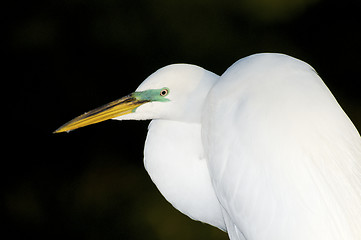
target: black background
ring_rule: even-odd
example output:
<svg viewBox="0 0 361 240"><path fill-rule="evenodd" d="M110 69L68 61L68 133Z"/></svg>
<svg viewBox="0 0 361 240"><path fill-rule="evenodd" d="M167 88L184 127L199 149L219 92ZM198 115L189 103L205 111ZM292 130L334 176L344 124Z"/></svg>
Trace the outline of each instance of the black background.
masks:
<svg viewBox="0 0 361 240"><path fill-rule="evenodd" d="M176 211L160 194L149 178L143 166L142 155L148 122L130 121L109 121L74 131L68 134L51 134L55 129L77 115L132 92L146 77L159 68L169 64L182 62L195 64L221 75L237 59L259 52L280 52L288 54L308 62L317 70L357 128L361 130L360 58L361 26L360 7L352 0L337 1L317 0L292 1L286 0L253 1L159 0L148 1L94 0L61 1L10 1L1 8L3 23L1 45L3 59L2 68L2 117L4 121L2 126L3 148L1 174L1 215L5 234L10 234L8 238L93 239L227 239L227 235L214 228L191 220Z"/></svg>

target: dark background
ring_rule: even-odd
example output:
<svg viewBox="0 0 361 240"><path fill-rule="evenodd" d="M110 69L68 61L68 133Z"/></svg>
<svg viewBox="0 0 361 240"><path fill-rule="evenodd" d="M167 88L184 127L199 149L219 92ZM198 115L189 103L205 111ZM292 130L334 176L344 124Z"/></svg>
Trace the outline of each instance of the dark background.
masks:
<svg viewBox="0 0 361 240"><path fill-rule="evenodd" d="M132 92L146 77L159 68L169 64L182 62L195 64L221 75L234 61L251 54L261 52L282 52L301 59L311 64L319 73L359 130L361 129L360 58L361 27L360 7L352 0L335 1L319 0L265 0L223 1L189 0L174 1L166 0L94 0L36 1L10 1L1 7L2 29L1 46L3 59L2 68L3 124L2 129L3 145L1 173L1 207L2 233L10 239L40 238L57 239L227 239L227 235L212 227L191 220L181 214L165 201L151 181L143 167L142 155L148 122L130 121L109 121L74 131L68 134L51 134L55 129L79 114Z"/></svg>

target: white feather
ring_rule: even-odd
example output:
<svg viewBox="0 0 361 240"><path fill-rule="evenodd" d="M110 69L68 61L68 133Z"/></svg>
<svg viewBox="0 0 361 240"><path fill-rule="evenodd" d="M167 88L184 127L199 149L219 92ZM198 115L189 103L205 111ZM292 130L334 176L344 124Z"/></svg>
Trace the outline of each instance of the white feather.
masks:
<svg viewBox="0 0 361 240"><path fill-rule="evenodd" d="M202 129L204 145L211 177L218 199L239 231L248 239L341 239L361 239L361 143L359 134L321 79L309 65L299 60L280 54L257 54L240 60L230 67L215 84L207 98L202 118Z"/></svg>
<svg viewBox="0 0 361 240"><path fill-rule="evenodd" d="M150 124L144 151L144 163L146 169L159 190L163 195L173 206L184 214L195 220L201 221L225 230L225 226L220 206L213 189L208 171L201 141L201 128L200 124L183 123L184 122L165 120L153 120Z"/></svg>

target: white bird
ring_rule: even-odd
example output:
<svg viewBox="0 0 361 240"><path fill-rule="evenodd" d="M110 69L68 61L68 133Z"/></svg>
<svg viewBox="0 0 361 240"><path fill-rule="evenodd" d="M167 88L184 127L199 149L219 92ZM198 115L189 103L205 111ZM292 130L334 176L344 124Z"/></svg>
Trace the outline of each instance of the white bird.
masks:
<svg viewBox="0 0 361 240"><path fill-rule="evenodd" d="M56 132L68 131L108 119L124 120L128 119L143 120L151 119L144 150L144 164L151 178L165 198L177 209L189 217L212 225L227 232L231 240L299 240L350 240L361 239L361 138L356 129L314 69L307 63L283 54L264 53L252 55L239 60L219 76L197 66L185 64L170 65L160 69L147 78L134 93L82 115L59 128Z"/></svg>

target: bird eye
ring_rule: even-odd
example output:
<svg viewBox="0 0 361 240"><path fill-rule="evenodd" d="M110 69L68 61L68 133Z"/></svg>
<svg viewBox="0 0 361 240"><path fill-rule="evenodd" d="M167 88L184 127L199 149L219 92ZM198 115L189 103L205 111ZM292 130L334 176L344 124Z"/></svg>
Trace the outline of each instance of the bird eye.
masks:
<svg viewBox="0 0 361 240"><path fill-rule="evenodd" d="M167 88L165 88L161 90L160 95L160 96L164 96L163 97L167 95L168 95L169 91Z"/></svg>

